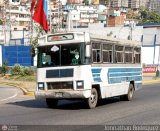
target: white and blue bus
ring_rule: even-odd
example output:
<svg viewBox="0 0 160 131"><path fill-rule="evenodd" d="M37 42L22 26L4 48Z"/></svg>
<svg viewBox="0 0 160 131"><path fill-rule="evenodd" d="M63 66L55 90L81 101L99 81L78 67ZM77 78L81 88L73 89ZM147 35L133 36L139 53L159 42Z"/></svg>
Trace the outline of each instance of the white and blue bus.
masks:
<svg viewBox="0 0 160 131"><path fill-rule="evenodd" d="M122 40L115 38L100 36L83 32L68 32L66 33L48 34L39 38L37 52L37 88L35 94L37 99L41 98L46 99L47 106L52 108L58 104L58 100L65 99L85 99L87 104L89 108L95 108L99 99L102 99L111 97L120 96L124 99L129 101L133 99L134 92L142 87L142 78L141 55L141 43L136 41L126 40Z"/></svg>

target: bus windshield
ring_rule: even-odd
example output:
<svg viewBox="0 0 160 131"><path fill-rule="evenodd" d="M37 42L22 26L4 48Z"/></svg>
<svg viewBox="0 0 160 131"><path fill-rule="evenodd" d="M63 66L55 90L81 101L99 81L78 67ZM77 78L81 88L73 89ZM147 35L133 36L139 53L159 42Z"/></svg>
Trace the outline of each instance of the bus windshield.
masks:
<svg viewBox="0 0 160 131"><path fill-rule="evenodd" d="M45 67L62 66L78 65L82 63L81 60L82 53L81 55L81 53L82 43L77 43L79 44L70 44L58 45L44 46L38 47L38 57L37 66L38 68Z"/></svg>

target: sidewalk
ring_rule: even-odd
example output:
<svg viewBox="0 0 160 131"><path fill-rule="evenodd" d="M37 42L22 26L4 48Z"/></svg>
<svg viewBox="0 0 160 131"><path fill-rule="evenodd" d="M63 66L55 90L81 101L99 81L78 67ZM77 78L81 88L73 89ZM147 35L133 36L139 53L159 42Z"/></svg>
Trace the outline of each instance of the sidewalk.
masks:
<svg viewBox="0 0 160 131"><path fill-rule="evenodd" d="M19 88L23 91L24 95L33 96L34 96L34 93L36 89L36 82L20 81L8 80L0 79L0 85L6 85L13 86Z"/></svg>
<svg viewBox="0 0 160 131"><path fill-rule="evenodd" d="M156 78L155 78L151 76L150 77L148 76L144 77L143 78L142 84L145 85L149 84L160 83L160 77Z"/></svg>
<svg viewBox="0 0 160 131"><path fill-rule="evenodd" d="M13 86L19 88L23 91L24 95L33 96L34 96L34 93L36 89L36 82L32 82L20 81L8 80L0 79L0 85L8 85ZM160 78L154 79L152 78L154 77L143 77L143 79L142 84L145 85L157 83L160 83Z"/></svg>

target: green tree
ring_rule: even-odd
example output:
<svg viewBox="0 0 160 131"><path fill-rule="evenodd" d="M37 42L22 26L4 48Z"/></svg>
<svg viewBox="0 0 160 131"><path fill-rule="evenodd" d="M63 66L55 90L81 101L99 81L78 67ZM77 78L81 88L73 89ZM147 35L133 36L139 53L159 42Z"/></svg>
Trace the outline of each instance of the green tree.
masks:
<svg viewBox="0 0 160 131"><path fill-rule="evenodd" d="M36 32L36 36L35 37L31 36L30 41L31 39L31 56L34 57L35 55L35 49L37 48L38 44L38 38L41 37L39 36L43 34L43 29L38 25L36 25L35 28Z"/></svg>
<svg viewBox="0 0 160 131"><path fill-rule="evenodd" d="M1 71L4 76L8 73L9 69L8 68L8 64L7 60L5 60L2 65L1 70Z"/></svg>
<svg viewBox="0 0 160 131"><path fill-rule="evenodd" d="M0 21L0 25L3 25L3 22L1 18Z"/></svg>
<svg viewBox="0 0 160 131"><path fill-rule="evenodd" d="M154 11L150 11L149 9L142 7L144 8L140 8L139 15L140 13L139 18L139 23L144 24L145 24L148 23L146 24L151 23L160 23L160 14L159 13Z"/></svg>
<svg viewBox="0 0 160 131"><path fill-rule="evenodd" d="M89 0L83 0L83 2L85 5L89 5Z"/></svg>
<svg viewBox="0 0 160 131"><path fill-rule="evenodd" d="M105 4L108 5L110 4L110 0L105 0Z"/></svg>

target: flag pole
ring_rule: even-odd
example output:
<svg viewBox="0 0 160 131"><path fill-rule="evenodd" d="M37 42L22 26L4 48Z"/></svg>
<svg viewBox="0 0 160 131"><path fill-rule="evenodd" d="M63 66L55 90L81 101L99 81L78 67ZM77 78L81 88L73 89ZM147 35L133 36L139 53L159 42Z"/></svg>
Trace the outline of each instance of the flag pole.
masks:
<svg viewBox="0 0 160 131"><path fill-rule="evenodd" d="M49 6L50 18L50 23L49 21L50 25L50 33L52 33L52 28L51 17L52 17L51 12L51 4L50 0L49 1Z"/></svg>

